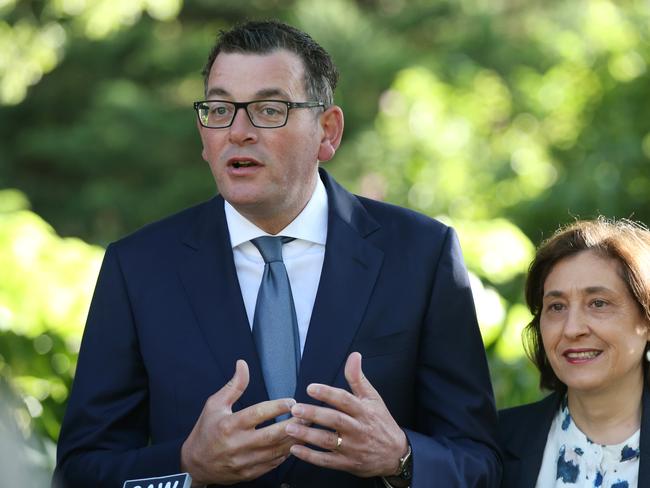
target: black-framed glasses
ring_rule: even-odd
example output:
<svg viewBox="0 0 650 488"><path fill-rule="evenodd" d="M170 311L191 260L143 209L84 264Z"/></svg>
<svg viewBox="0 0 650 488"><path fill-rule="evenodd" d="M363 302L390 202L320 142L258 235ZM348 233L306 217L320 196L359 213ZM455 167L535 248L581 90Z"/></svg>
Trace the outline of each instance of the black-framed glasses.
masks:
<svg viewBox="0 0 650 488"><path fill-rule="evenodd" d="M276 128L283 127L287 123L290 109L299 108L325 108L325 104L319 101L299 102L293 102L278 100L257 100L246 102L236 102L221 100L206 100L195 102L193 106L197 113L200 124L204 127L217 129L231 127L238 110L241 108L245 110L252 125L258 128Z"/></svg>

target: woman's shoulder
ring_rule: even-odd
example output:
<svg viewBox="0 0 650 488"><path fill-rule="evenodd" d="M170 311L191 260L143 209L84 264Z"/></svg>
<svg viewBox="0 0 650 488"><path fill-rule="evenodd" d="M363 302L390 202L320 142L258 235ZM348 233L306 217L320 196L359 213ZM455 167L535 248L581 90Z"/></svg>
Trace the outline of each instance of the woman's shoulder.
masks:
<svg viewBox="0 0 650 488"><path fill-rule="evenodd" d="M499 436L501 441L506 444L514 436L525 438L532 432L540 428L548 430L553 418L559 407L561 399L560 395L556 393L552 393L543 399L533 403L503 409L499 411Z"/></svg>
<svg viewBox="0 0 650 488"><path fill-rule="evenodd" d="M555 415L559 410L561 396L557 394L552 394L537 402L509 408L499 411L498 442L501 450L503 465L503 488L527 488L535 486L542 460L549 429Z"/></svg>

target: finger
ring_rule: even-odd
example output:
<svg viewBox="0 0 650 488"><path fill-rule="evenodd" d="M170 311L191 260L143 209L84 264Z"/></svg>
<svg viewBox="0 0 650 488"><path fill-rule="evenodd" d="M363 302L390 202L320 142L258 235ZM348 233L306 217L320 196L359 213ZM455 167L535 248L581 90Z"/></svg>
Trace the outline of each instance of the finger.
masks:
<svg viewBox="0 0 650 488"><path fill-rule="evenodd" d="M247 363L243 360L238 360L236 363L236 368L233 377L218 391L208 400L226 408L229 412L232 410L232 406L241 396L246 389L249 383L249 372Z"/></svg>
<svg viewBox="0 0 650 488"><path fill-rule="evenodd" d="M245 457L240 458L233 462L234 471L229 479L226 479L226 484L232 484L237 482L253 480L265 474L278 466L288 458L288 449L286 454L271 458L263 453L250 451L246 453Z"/></svg>
<svg viewBox="0 0 650 488"><path fill-rule="evenodd" d="M290 453L296 457L304 461L317 466L333 469L346 471L350 470L351 467L344 456L336 452L324 452L316 451L305 446L297 444L291 447Z"/></svg>
<svg viewBox="0 0 650 488"><path fill-rule="evenodd" d="M251 480L258 478L268 472L274 469L284 462L289 456L288 451L287 454L264 462L256 462L251 464L252 470L250 474L246 479Z"/></svg>
<svg viewBox="0 0 650 488"><path fill-rule="evenodd" d="M253 428L262 423L284 414L289 413L296 401L290 398L270 400L252 405L234 414L235 418L235 422L238 427L245 429Z"/></svg>
<svg viewBox="0 0 650 488"><path fill-rule="evenodd" d="M289 436L285 430L288 420L258 429L253 429L246 431L228 430L231 432L226 434L232 442L231 450L237 459L233 466L236 470L247 469L254 464L266 463L278 458L289 455L289 448L297 441Z"/></svg>
<svg viewBox="0 0 650 488"><path fill-rule="evenodd" d="M312 382L307 388L307 392L310 397L323 402L338 410L344 412L355 418L363 412L363 406L358 398L346 390ZM302 416L294 414L299 417Z"/></svg>
<svg viewBox="0 0 650 488"><path fill-rule="evenodd" d="M302 443L304 443L319 447L327 450L334 451L340 448L339 441L340 438L338 433L327 430L308 427L294 423L286 426L286 433Z"/></svg>
<svg viewBox="0 0 650 488"><path fill-rule="evenodd" d="M296 423L303 425L307 425L307 426L311 425L311 421L307 420L308 419L303 419L293 416L289 419L289 422Z"/></svg>
<svg viewBox="0 0 650 488"><path fill-rule="evenodd" d="M255 436L245 447L241 454L255 462L267 462L283 456L288 456L290 447L297 442L297 441L286 433L286 427L282 425L282 428L276 429L277 426L272 426L275 428L265 433L255 432Z"/></svg>
<svg viewBox="0 0 650 488"><path fill-rule="evenodd" d="M286 424L281 425L275 424L266 428L266 432L255 431L255 440L251 439L242 455L244 456L248 465L272 463L275 460L289 456L290 447L300 441L293 438L286 433L285 429Z"/></svg>
<svg viewBox="0 0 650 488"><path fill-rule="evenodd" d="M292 439L286 432L286 427L291 421L290 419L278 422L262 428L256 429L253 432L253 441L257 447L265 449L280 449L280 451L274 453L273 457L277 457L283 454L288 454L288 448L292 443ZM283 442L286 444L286 452L281 451Z"/></svg>
<svg viewBox="0 0 650 488"><path fill-rule="evenodd" d="M353 352L349 356L346 362L344 373L345 373L345 377L354 395L360 398L368 398L373 399L380 398L378 393L363 373L362 368L362 358L361 354L357 352Z"/></svg>
<svg viewBox="0 0 650 488"><path fill-rule="evenodd" d="M296 404L291 411L295 418L301 419L305 422L310 423L329 428L336 431L344 431L349 432L358 429L358 422L352 417L346 413L330 408L306 404Z"/></svg>

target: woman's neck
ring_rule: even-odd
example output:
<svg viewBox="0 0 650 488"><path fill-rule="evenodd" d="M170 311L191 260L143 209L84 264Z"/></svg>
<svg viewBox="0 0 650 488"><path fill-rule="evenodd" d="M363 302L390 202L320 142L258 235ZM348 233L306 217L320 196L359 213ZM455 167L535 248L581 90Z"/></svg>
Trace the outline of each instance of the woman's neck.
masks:
<svg viewBox="0 0 650 488"><path fill-rule="evenodd" d="M581 391L568 389L568 402L570 414L578 428L591 440L596 443L606 445L613 445L618 444L626 440L640 428L642 407L643 375L638 378L629 378L615 388L601 391Z"/></svg>

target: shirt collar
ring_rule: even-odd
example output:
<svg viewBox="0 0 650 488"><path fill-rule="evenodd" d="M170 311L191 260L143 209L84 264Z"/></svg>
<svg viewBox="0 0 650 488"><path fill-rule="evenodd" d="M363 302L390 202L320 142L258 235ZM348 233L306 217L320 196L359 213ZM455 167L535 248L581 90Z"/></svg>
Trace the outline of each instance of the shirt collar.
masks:
<svg viewBox="0 0 650 488"><path fill-rule="evenodd" d="M326 244L328 216L328 198L326 190L320 178L317 178L316 186L311 198L305 207L295 219L286 227L277 234L311 242L322 245ZM231 242L233 248L260 236L270 235L251 222L242 215L228 202L224 201L225 214Z"/></svg>

